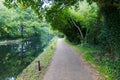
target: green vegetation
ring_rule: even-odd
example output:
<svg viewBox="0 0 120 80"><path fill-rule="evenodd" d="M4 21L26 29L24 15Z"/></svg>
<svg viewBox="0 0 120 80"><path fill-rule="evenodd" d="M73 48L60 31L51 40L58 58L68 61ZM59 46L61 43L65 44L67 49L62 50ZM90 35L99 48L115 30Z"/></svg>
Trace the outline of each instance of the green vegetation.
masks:
<svg viewBox="0 0 120 80"><path fill-rule="evenodd" d="M0 74L0 80L7 80L12 77L16 78L18 74L22 72L22 70L26 68L41 52L43 52L44 48L48 46L49 43L54 36L52 31L50 29L50 25L46 23L44 19L39 19L38 17L30 8L25 10L20 8L14 7L10 9L8 9L4 6L1 4L1 0L0 3L0 40L2 45L0 45L0 67L1 65ZM4 71L5 70L7 71Z"/></svg>
<svg viewBox="0 0 120 80"><path fill-rule="evenodd" d="M40 26L45 20L51 25L53 30L57 30L65 35L69 41L75 44L79 44L83 46L87 46L87 48L79 47L79 49L84 51L83 52L85 53L84 58L99 66L101 71L104 73L101 73L107 75L106 80L119 80L120 78L120 49L120 1L118 0L53 0L48 0L47 4L45 0L4 0L4 5L8 7L9 8L15 8L15 9L18 13L13 14L19 16L17 17L19 18L6 16L4 13L0 13L4 15L1 16L2 20L0 24L0 38L1 36L4 38L15 35L14 36L18 35L18 32L14 33L14 27L17 31L16 27L10 26L14 24L7 25L9 24L6 23L11 23L13 22L17 24L19 24L13 21L19 21L20 18L20 26L24 26L21 24L21 21L25 22L25 26L30 27L30 29L25 29L27 34L24 34L23 36L27 37L29 35L33 35L34 32L36 34L42 31L38 29L40 28ZM35 15L31 18L29 20L28 16L31 16L29 12L30 8L34 10L35 13L37 13L40 19L34 18ZM23 8L19 11L23 11L23 15L21 12L20 16L18 15L19 10L17 10L17 7ZM23 9L28 9L28 13L24 13ZM97 47L97 51L93 52L94 48L96 49ZM45 2L46 4L49 6L45 6ZM2 9L1 12L5 12ZM31 22L35 22L32 25ZM49 26L48 23L47 26ZM93 48L90 47L93 46ZM12 21L10 20L13 19ZM31 24L30 26L28 25ZM11 29L10 31L8 30ZM21 36L22 37L22 33Z"/></svg>
<svg viewBox="0 0 120 80"><path fill-rule="evenodd" d="M40 35L38 36L45 34L43 35L47 34L51 34L49 36L51 39L51 35L52 36L50 31L49 29L50 25L48 24L43 20L38 18L38 16L30 9L23 10L23 9L18 8L14 7L16 8L7 9L5 6L1 6L0 9L0 21L1 19L0 24L0 40L4 40L9 39L7 40L14 39L23 38L27 39L32 37L35 36ZM48 28L43 28L46 27Z"/></svg>
<svg viewBox="0 0 120 80"><path fill-rule="evenodd" d="M29 64L27 68L23 70L23 71L19 76L18 74L17 80L23 80L21 79L30 80L37 80L39 78L43 78L43 76L45 72L47 69L47 68L51 61L53 55L56 48L56 44L57 38L54 38L49 44L49 46L45 48L43 53L41 53L30 65ZM42 68L41 71L38 71L36 67L34 66L38 63L35 62L40 61L41 67Z"/></svg>

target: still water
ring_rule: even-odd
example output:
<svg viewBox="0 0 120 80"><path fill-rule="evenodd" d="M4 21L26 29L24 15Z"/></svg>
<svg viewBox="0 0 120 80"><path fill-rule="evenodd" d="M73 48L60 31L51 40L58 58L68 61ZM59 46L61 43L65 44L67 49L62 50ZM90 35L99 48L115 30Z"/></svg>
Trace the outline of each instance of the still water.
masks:
<svg viewBox="0 0 120 80"><path fill-rule="evenodd" d="M0 46L0 80L15 80L14 77L15 79L17 75L22 72L23 69L27 67L26 66L30 64L35 58L36 57L37 57L39 53L43 51L44 46L42 45L40 40L38 40L40 39L36 37L36 38L23 41L23 42L12 44L7 45L7 44Z"/></svg>

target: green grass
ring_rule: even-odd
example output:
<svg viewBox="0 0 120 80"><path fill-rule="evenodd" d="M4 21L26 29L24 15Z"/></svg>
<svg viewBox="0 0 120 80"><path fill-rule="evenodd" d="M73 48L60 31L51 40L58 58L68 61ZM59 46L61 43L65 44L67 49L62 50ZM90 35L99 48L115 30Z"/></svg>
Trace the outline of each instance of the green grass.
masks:
<svg viewBox="0 0 120 80"><path fill-rule="evenodd" d="M88 62L92 65L94 65L93 68L98 71L100 76L102 79L103 80L120 80L116 78L113 76L113 71L115 71L115 69L110 67L114 66L113 65L106 56L102 56L102 58L100 61L100 56L96 54L99 53L100 53L99 47L98 49L92 46L87 46L79 45L75 45L67 41L65 42L70 45L73 49L74 51L81 55L84 60ZM111 65L108 65L109 64Z"/></svg>
<svg viewBox="0 0 120 80"><path fill-rule="evenodd" d="M52 59L52 57L56 48L56 46L57 38L54 38L47 48L46 48L44 52L39 55L30 65L27 65L29 66L25 68L22 73L17 76L17 80L38 80L38 78L41 80L42 79L44 74L47 69L47 68L49 65ZM41 67L42 68L41 71L37 71L35 68L36 62L39 61L40 61Z"/></svg>

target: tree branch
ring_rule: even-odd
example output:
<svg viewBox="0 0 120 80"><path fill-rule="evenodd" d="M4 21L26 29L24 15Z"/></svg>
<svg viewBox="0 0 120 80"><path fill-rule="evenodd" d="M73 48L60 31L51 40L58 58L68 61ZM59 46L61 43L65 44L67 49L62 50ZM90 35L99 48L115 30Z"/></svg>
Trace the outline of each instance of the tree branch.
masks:
<svg viewBox="0 0 120 80"><path fill-rule="evenodd" d="M79 29L79 25L78 27L77 25L73 20L71 17L72 22L78 30L82 40L84 39L83 34L80 28Z"/></svg>

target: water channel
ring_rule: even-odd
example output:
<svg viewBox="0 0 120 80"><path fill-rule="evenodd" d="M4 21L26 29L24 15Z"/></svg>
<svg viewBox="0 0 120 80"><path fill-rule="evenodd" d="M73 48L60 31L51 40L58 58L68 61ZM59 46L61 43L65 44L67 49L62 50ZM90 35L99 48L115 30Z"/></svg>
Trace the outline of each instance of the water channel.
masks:
<svg viewBox="0 0 120 80"><path fill-rule="evenodd" d="M35 37L37 38L31 39L30 39L23 41L19 43L11 44L0 45L0 80L16 80L13 78L16 78L18 74L20 74L25 67L26 69L26 66L30 64L40 53L41 52L43 51L44 46L42 45L40 40L38 39L40 38Z"/></svg>

